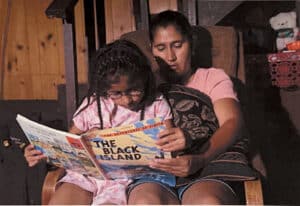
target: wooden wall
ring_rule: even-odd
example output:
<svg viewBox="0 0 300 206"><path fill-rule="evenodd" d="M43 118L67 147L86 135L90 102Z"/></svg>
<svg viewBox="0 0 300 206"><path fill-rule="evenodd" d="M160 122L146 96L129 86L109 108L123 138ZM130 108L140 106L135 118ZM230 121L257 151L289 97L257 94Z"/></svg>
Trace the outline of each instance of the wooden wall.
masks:
<svg viewBox="0 0 300 206"><path fill-rule="evenodd" d="M63 47L63 24L61 19L54 18L50 19L46 17L45 10L53 0L0 0L0 89L0 99L6 100L13 99L58 99L57 85L65 83L64 50ZM118 38L124 33L135 30L135 19L133 13L133 0L105 0L105 4L106 42L110 42ZM84 0L79 0L75 8L76 47L77 57L78 83L87 83L87 70L88 54L87 41L85 33L84 8ZM156 13L162 10L168 9L177 10L177 0L149 0L149 7L150 13Z"/></svg>
<svg viewBox="0 0 300 206"><path fill-rule="evenodd" d="M160 12L164 10L178 10L177 0L149 0L149 9L151 14L159 13Z"/></svg>
<svg viewBox="0 0 300 206"><path fill-rule="evenodd" d="M0 99L57 99L57 85L65 83L65 78L63 40L63 31L62 20L57 18L49 19L45 14L45 10L51 2L51 0L0 0L0 32L1 38L0 49L1 47L0 72L1 76L0 83ZM78 78L80 82L86 82L87 77L86 72L86 43L84 31L83 1L79 1L76 8L77 50Z"/></svg>
<svg viewBox="0 0 300 206"><path fill-rule="evenodd" d="M106 42L110 42L119 38L123 34L127 32L133 31L136 29L135 24L135 20L133 14L133 0L105 0L105 10L106 38ZM149 9L151 14L156 13L166 9L177 10L177 0L149 0Z"/></svg>

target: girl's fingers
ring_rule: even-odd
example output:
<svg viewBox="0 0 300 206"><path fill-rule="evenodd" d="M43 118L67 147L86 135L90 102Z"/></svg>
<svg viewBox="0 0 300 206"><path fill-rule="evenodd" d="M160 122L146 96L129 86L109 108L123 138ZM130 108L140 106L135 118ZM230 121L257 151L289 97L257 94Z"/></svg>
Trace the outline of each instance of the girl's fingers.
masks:
<svg viewBox="0 0 300 206"><path fill-rule="evenodd" d="M31 160L37 160L45 158L46 157L42 154L37 154L39 155L34 155L26 156L26 159Z"/></svg>
<svg viewBox="0 0 300 206"><path fill-rule="evenodd" d="M168 128L162 131L158 134L158 138L162 139L163 137L172 135L176 134L176 129L174 128Z"/></svg>
<svg viewBox="0 0 300 206"><path fill-rule="evenodd" d="M26 159L28 163L29 166L31 167L35 165L40 161L47 158L46 156L42 155L39 155L35 156L30 156L26 157Z"/></svg>
<svg viewBox="0 0 300 206"><path fill-rule="evenodd" d="M159 138L156 142L156 143L160 148L161 149L168 151L174 151L184 149L186 145L184 135L181 129L177 128L168 128L170 129L165 129L165 130L159 133Z"/></svg>
<svg viewBox="0 0 300 206"><path fill-rule="evenodd" d="M162 149L164 151L169 152L176 151L184 149L184 142L176 141L174 141L169 143L165 145L164 145L159 149Z"/></svg>
<svg viewBox="0 0 300 206"><path fill-rule="evenodd" d="M174 136L170 136L158 140L156 143L159 147L161 149L165 151L172 151L181 150L185 148L185 139L184 139L180 137Z"/></svg>
<svg viewBox="0 0 300 206"><path fill-rule="evenodd" d="M37 160L29 162L28 161L28 166L31 167L35 166L39 161Z"/></svg>

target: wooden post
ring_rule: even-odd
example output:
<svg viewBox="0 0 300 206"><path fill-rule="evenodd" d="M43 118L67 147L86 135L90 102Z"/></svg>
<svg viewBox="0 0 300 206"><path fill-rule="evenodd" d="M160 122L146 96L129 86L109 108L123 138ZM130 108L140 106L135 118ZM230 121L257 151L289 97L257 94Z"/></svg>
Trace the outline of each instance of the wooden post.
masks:
<svg viewBox="0 0 300 206"><path fill-rule="evenodd" d="M73 35L73 25L69 23L65 22L64 23L63 25L64 29L64 45L65 67L66 89L66 102L67 120L67 124L69 129L70 125L74 113L77 107L77 70L75 65L76 59L76 54L74 51L74 43L75 39Z"/></svg>
<svg viewBox="0 0 300 206"><path fill-rule="evenodd" d="M133 3L134 12L136 28L138 30L148 30L149 28L149 1L147 0L140 0L136 1L134 0Z"/></svg>
<svg viewBox="0 0 300 206"><path fill-rule="evenodd" d="M295 2L296 8L297 22L297 26L299 26L300 24L300 0L296 0Z"/></svg>
<svg viewBox="0 0 300 206"><path fill-rule="evenodd" d="M74 45L76 45L76 40L74 30L74 7L78 0L54 0L49 6L46 10L46 15L52 18L54 17L63 19L64 39L64 54L65 64L66 92L66 106L67 126L70 127L71 121L74 113L77 107L78 97L77 87L78 87L76 62L76 54L75 50Z"/></svg>

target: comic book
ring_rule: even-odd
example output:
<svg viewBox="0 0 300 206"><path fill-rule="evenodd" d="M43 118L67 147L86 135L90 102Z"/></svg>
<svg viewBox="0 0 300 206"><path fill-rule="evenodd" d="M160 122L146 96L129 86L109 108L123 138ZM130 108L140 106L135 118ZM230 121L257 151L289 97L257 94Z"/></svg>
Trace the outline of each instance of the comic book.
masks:
<svg viewBox="0 0 300 206"><path fill-rule="evenodd" d="M63 131L57 130L38 123L18 114L16 119L28 139L36 148L44 153L47 157L47 161L51 164L71 170L100 179L121 179L125 178L134 179L149 177L160 180L170 185L175 185L175 178L173 175L160 171L148 167L149 162L155 158L171 158L170 152L163 152L156 147L155 141L159 132L166 128L164 123L161 118L157 118L140 121L132 124L102 130L98 129L91 130L81 135L77 135Z"/></svg>

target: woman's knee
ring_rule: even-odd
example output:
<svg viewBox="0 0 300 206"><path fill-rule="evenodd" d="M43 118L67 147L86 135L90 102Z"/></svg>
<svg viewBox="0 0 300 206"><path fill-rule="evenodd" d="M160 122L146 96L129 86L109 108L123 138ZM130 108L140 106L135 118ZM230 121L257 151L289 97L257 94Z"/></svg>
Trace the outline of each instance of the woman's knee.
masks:
<svg viewBox="0 0 300 206"><path fill-rule="evenodd" d="M128 200L128 204L146 204L144 205L151 204L179 204L179 202L175 196L169 191L165 188L158 184L154 183L145 183L138 185L132 189L129 195Z"/></svg>
<svg viewBox="0 0 300 206"><path fill-rule="evenodd" d="M223 183L214 181L201 181L203 182L198 182L190 186L184 193L182 197L182 203L185 204L202 204L213 205L232 204L236 204L238 203L238 199L236 195L232 189L228 186Z"/></svg>

